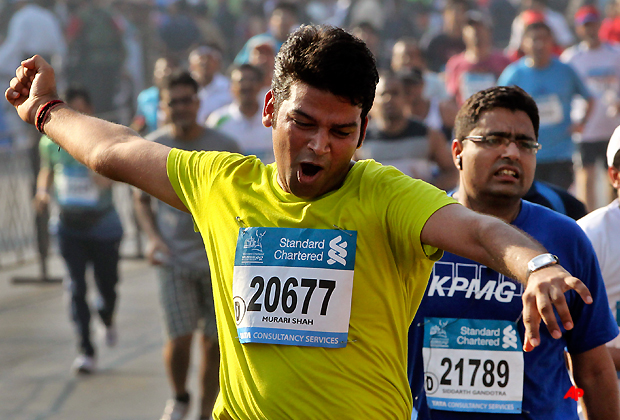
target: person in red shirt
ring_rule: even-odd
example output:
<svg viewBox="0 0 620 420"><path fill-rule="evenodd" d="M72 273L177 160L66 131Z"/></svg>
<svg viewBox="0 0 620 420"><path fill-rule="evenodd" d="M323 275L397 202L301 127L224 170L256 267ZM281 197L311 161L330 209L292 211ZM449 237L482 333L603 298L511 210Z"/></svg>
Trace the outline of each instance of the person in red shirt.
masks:
<svg viewBox="0 0 620 420"><path fill-rule="evenodd" d="M616 2L611 3L613 4L608 5L606 12L607 17L602 21L601 26L599 32L599 36L602 40L612 44L620 43L620 5Z"/></svg>
<svg viewBox="0 0 620 420"><path fill-rule="evenodd" d="M504 69L511 62L501 51L493 50L490 33L490 25L483 14L477 11L470 11L467 21L463 29L463 37L466 47L465 51L450 58L447 63L445 74L447 91L455 100L459 108L469 96L479 91L496 85L497 79Z"/></svg>

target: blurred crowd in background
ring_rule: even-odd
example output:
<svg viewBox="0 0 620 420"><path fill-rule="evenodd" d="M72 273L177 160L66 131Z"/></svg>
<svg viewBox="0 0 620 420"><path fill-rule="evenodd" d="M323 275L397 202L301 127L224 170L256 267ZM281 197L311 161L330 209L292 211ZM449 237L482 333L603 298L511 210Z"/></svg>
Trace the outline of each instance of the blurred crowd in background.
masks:
<svg viewBox="0 0 620 420"><path fill-rule="evenodd" d="M474 92L495 85L507 66L540 53L542 41L532 35L529 45L524 45L526 27L542 22L551 30L551 54L573 66L592 96L575 89L577 104L559 104L570 111L577 128L571 126L571 142L605 142L620 121L617 109L620 69L615 43L620 42L620 3L609 0L288 0L0 0L0 78L8 81L21 60L36 53L45 57L55 67L60 90L78 86L89 91L96 116L133 127L144 136L167 122L159 103L159 89L166 76L179 67L189 70L198 83L200 104L198 122L220 130L237 140L244 150L270 160L270 132L259 123L264 93L269 89L275 55L288 34L303 23L317 23L345 27L367 43L386 79L389 73L398 76L394 94L381 85L371 118L375 120L369 133L376 138L397 138L403 119L420 121L437 137L445 139L448 150L457 109ZM0 117L0 147L7 149L28 149L38 144L38 134L17 120L4 103ZM438 151L432 139L423 151L431 166L410 172L414 176L436 178L438 187L451 188L457 180L454 172L442 177L436 175L455 170L445 151ZM593 163L580 161L581 148L577 147L575 157L576 184L571 177L568 185L576 185L577 194L590 210L607 203L595 201ZM597 48L594 38L610 48L611 57L605 68L579 70L580 62L591 63L592 58L578 52ZM607 133L595 132L590 140L588 127L577 127L593 112L605 120ZM371 146L359 155L391 163L383 148L375 154ZM556 163L550 153L541 134L542 149L538 164ZM605 104L592 111L586 106L591 98ZM595 154L595 160L604 163L604 153ZM600 181L599 191L606 189L605 180ZM537 93L522 87L536 99ZM590 123L602 129L600 120Z"/></svg>

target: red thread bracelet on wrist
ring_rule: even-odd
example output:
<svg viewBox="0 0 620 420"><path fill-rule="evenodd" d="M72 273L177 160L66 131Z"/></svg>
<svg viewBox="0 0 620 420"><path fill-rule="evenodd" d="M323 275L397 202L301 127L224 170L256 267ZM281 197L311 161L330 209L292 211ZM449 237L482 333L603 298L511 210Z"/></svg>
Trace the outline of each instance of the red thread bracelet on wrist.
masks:
<svg viewBox="0 0 620 420"><path fill-rule="evenodd" d="M35 119L35 126L40 133L44 134L43 127L49 113L55 106L65 103L61 100L57 99L58 100L53 100L48 102L41 107L38 112Z"/></svg>

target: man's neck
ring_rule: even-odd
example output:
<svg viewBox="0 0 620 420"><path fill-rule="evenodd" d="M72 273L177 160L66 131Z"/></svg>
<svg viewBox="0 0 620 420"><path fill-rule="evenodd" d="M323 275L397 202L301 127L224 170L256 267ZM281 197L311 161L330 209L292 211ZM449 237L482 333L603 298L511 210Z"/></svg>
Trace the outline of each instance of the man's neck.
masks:
<svg viewBox="0 0 620 420"><path fill-rule="evenodd" d="M462 187L454 193L453 197L466 207L477 212L497 217L507 223L512 223L517 217L521 209L521 198L515 197L474 197L463 192Z"/></svg>
<svg viewBox="0 0 620 420"><path fill-rule="evenodd" d="M452 39L462 39L462 29L455 25L444 25L443 29L443 33Z"/></svg>
<svg viewBox="0 0 620 420"><path fill-rule="evenodd" d="M410 109L412 115L419 118L423 120L427 117L430 109L430 100L425 98L421 97L418 99L411 102Z"/></svg>
<svg viewBox="0 0 620 420"><path fill-rule="evenodd" d="M172 135L176 140L185 141L190 141L194 140L199 137L202 133L204 129L203 127L197 124L194 124L190 127L186 128L180 127L174 124L171 124L172 131Z"/></svg>
<svg viewBox="0 0 620 420"><path fill-rule="evenodd" d="M527 57L528 60L531 60L532 66L532 67L539 68L543 68L547 67L551 63L552 57L550 56L548 57L542 58L542 57L537 59L533 57Z"/></svg>
<svg viewBox="0 0 620 420"><path fill-rule="evenodd" d="M473 47L465 51L465 58L471 63L478 63L482 61L490 55L491 50L487 47Z"/></svg>
<svg viewBox="0 0 620 420"><path fill-rule="evenodd" d="M239 104L239 109L242 115L243 114L246 118L251 118L259 111L259 107L258 102L247 102L243 103L243 102Z"/></svg>
<svg viewBox="0 0 620 420"><path fill-rule="evenodd" d="M208 86L212 83L215 78L215 75L212 75L211 77L207 79L208 78L203 79L203 84L202 82L201 88L207 87Z"/></svg>
<svg viewBox="0 0 620 420"><path fill-rule="evenodd" d="M588 39L584 40L585 44L588 48L590 50L594 50L600 48L600 47L602 44L602 43L599 38L594 38L596 39Z"/></svg>

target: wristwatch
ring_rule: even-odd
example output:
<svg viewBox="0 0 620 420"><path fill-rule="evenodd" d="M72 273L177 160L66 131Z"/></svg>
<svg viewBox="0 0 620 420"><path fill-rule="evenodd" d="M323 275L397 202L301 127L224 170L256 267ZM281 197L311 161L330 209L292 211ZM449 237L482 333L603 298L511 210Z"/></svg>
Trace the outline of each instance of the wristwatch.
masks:
<svg viewBox="0 0 620 420"><path fill-rule="evenodd" d="M537 256L533 258L528 262L527 266L528 268L526 276L526 282L532 273L546 267L560 263L558 257L550 253L546 253Z"/></svg>

